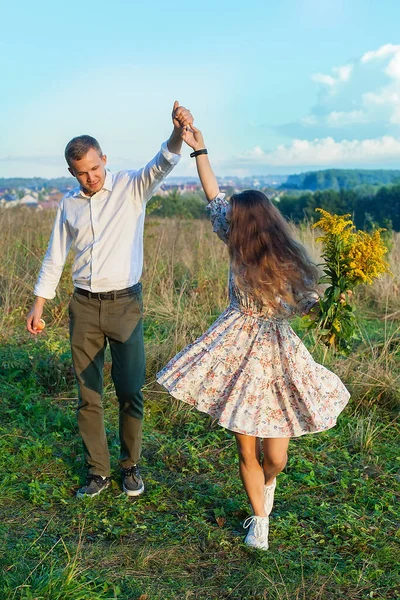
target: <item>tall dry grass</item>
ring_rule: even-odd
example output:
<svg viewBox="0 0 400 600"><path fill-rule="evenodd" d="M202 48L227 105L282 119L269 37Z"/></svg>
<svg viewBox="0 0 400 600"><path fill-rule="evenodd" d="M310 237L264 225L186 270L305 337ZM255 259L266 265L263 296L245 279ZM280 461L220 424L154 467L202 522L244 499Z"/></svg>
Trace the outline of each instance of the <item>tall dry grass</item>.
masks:
<svg viewBox="0 0 400 600"><path fill-rule="evenodd" d="M147 344L147 359L149 372L154 373L163 365L170 356L195 339L227 305L227 290L228 268L226 247L212 233L209 223L205 221L148 220L145 233L145 255L143 285L147 319L152 326L152 335ZM164 336L167 329L168 337Z"/></svg>
<svg viewBox="0 0 400 600"><path fill-rule="evenodd" d="M145 259L143 280L146 317L146 336L148 371L150 382L158 369L175 353L206 329L227 304L228 257L225 245L213 234L209 222L200 220L188 221L149 218L145 230ZM392 276L386 276L355 294L359 315L382 320L380 342L369 339L367 330L361 333L361 342L355 353L347 359L329 359L329 365L340 374L351 387L357 401L369 405L375 402L390 403L399 397L399 373L400 271L400 234L395 233L390 240L389 260ZM33 288L47 245L54 217L54 212L38 212L26 209L0 210L0 331L3 342L11 335L25 336L24 325L26 315L34 299ZM72 291L71 272L72 257L68 258L55 300L46 304L46 320L51 327L66 326L69 297ZM298 237L306 246L316 262L320 262L319 245L316 241L317 233L305 225L297 229Z"/></svg>
<svg viewBox="0 0 400 600"><path fill-rule="evenodd" d="M9 334L20 327L34 299L33 289L47 246L54 218L54 212L41 212L26 208L19 209L0 209L0 332ZM55 300L49 306L49 312L53 324L60 323L66 315L68 295L72 287L70 280L71 264L70 256L65 268Z"/></svg>

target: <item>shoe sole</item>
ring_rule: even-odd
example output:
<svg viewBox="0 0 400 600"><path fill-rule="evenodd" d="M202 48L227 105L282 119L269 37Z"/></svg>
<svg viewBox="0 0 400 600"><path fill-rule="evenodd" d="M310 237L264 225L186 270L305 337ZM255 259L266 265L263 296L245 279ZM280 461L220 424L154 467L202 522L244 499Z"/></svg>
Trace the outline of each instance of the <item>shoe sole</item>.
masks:
<svg viewBox="0 0 400 600"><path fill-rule="evenodd" d="M111 482L108 482L102 489L97 492L93 494L81 493L79 491L76 493L76 497L81 498L92 498L97 496L103 492L104 490L108 488Z"/></svg>
<svg viewBox="0 0 400 600"><path fill-rule="evenodd" d="M260 550L264 550L264 551L269 549L269 545L265 546L259 546L247 543L248 542L244 542L247 547Z"/></svg>
<svg viewBox="0 0 400 600"><path fill-rule="evenodd" d="M135 497L141 495L144 491L144 485L142 485L142 487L137 490L131 490L127 489L123 484L123 490L125 494L131 497Z"/></svg>

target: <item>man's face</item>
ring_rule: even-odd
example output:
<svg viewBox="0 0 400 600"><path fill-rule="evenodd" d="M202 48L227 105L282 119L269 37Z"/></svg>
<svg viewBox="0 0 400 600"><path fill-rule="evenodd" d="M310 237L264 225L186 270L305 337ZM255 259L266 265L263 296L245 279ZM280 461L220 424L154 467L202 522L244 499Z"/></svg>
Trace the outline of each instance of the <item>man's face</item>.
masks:
<svg viewBox="0 0 400 600"><path fill-rule="evenodd" d="M105 166L108 158L104 155L100 156L94 148L91 148L83 158L79 160L70 160L69 171L79 182L83 190L87 195L91 196L102 189L106 175Z"/></svg>

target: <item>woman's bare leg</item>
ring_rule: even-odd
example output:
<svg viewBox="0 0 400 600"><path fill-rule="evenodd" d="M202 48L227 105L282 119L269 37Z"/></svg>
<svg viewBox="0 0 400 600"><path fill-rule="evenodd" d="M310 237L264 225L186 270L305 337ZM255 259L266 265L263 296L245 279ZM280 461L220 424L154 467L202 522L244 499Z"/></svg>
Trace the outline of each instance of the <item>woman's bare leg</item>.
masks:
<svg viewBox="0 0 400 600"><path fill-rule="evenodd" d="M283 470L287 462L287 451L290 439L291 438L268 438L263 440L263 469L265 478L264 482L266 486L271 485L276 476Z"/></svg>
<svg viewBox="0 0 400 600"><path fill-rule="evenodd" d="M242 481L253 510L254 515L263 517L267 516L264 509L264 485L265 481L264 472L260 462L260 443L257 437L236 433L235 434L237 445L239 461L239 470Z"/></svg>

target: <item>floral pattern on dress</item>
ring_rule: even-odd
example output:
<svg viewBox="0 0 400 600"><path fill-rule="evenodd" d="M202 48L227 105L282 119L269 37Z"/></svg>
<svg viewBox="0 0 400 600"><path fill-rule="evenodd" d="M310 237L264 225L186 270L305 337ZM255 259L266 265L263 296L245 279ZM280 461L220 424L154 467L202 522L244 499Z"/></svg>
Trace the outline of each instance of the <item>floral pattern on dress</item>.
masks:
<svg viewBox="0 0 400 600"><path fill-rule="evenodd" d="M341 381L335 374L316 362L281 313L277 316L267 304L261 305L249 294L238 289L231 274L229 280L230 305L203 335L176 355L157 375L157 381L167 389L171 395L216 418L220 425L232 431L263 438L298 437L304 434L326 430L334 426L337 418L348 402L350 394ZM207 206L215 233L227 244L229 234L229 222L225 216L229 204L221 193ZM303 312L305 306L312 306L317 298L299 295L299 312ZM292 312L288 308L287 317Z"/></svg>

